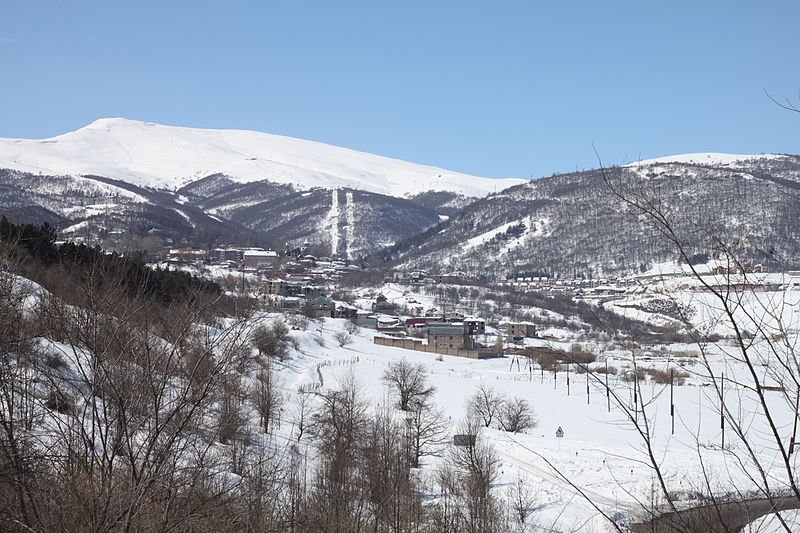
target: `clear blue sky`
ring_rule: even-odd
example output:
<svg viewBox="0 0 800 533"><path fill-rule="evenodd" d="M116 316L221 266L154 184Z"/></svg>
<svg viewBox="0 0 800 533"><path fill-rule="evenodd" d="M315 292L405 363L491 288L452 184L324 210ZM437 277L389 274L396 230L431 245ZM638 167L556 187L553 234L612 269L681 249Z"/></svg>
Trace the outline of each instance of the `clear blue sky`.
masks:
<svg viewBox="0 0 800 533"><path fill-rule="evenodd" d="M480 175L529 177L596 166L592 142L608 164L684 152L721 151L740 153L799 152L800 115L779 110L763 93L796 99L800 85L800 2L690 1L415 1L165 1L154 2L2 0L0 16L0 136L41 138L73 130L101 117L124 117L185 126L252 129L306 138Z"/></svg>

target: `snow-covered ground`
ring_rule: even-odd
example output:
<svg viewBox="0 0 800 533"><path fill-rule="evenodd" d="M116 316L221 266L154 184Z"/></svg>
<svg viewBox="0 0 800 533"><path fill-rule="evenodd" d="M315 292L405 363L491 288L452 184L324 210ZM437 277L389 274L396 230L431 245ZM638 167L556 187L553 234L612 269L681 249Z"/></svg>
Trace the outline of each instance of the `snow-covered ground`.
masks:
<svg viewBox="0 0 800 533"><path fill-rule="evenodd" d="M501 492L521 475L538 491L535 524L558 531L605 531L608 525L599 510L610 516L634 518L642 515L642 507L649 506L655 482L642 441L613 399L610 406L597 378L571 373L569 395L566 372L552 373L505 358L478 361L373 345L373 331L361 330L351 344L340 349L333 336L344 327L344 320L327 320L320 326L313 326L308 332L292 333L300 338L300 350L282 374L288 392L318 382L317 367L326 387L333 387L349 373L354 374L373 406L386 404L389 392L380 377L389 364L403 359L424 365L431 383L436 386L435 404L444 409L453 429L466 417L466 401L483 383L510 397L523 397L535 408L539 426L523 434L512 434L491 428L483 430L483 437L491 443L502 463L502 477L495 489ZM677 492L704 491L697 474L704 468L711 473L720 492L753 489L747 473L736 462L734 455L743 456L739 443L732 436L722 451L717 397L698 374L702 370L677 348L668 358L682 361L682 368L693 373L685 385L674 387L674 398L676 413L675 434L671 435L670 398L667 386L648 381L641 391L653 437L654 453L666 475L668 489ZM754 395L730 383L725 402L745 416L759 457L768 465L774 456L763 419L755 414L758 410ZM624 403L632 402L631 384L623 379L624 367L631 359L623 352L608 353L611 363L621 370L610 378L610 386ZM776 391L767 399L778 414L778 424L783 432L790 426L793 417ZM426 457L422 471L432 473L439 459ZM563 428L564 438L556 438L557 428ZM731 368L730 364L719 359L719 367ZM312 338L322 336L324 347Z"/></svg>
<svg viewBox="0 0 800 533"><path fill-rule="evenodd" d="M600 370L608 363L616 372L607 378L613 399L604 392L606 375L545 371L524 359L510 357L474 360L374 345L375 331L363 329L355 333L350 344L340 346L336 335L345 330L347 322L338 318L310 322L308 329L289 332L296 342L286 363L275 363L286 403L276 439L285 443L294 442L293 410L302 391L332 388L352 374L374 410L394 403L381 377L390 364L404 359L424 366L429 382L435 386L434 403L445 412L452 434L467 415L466 402L483 384L508 397L524 398L535 410L539 425L521 434L511 434L492 427L482 430L481 437L491 444L499 460L501 475L493 490L501 496L521 475L536 493L536 503L531 522L544 530L596 532L613 530L608 519L634 521L645 516L646 508L663 503L649 496L658 492L651 459L659 463L668 490L675 494L708 493L701 474L705 472L715 493L724 494L754 490L752 453L764 467L774 491L784 487L783 467L755 393L746 387L749 369L728 355L737 351L728 339L708 346L705 361L694 344L675 344L630 350L588 343L582 347L599 356L592 368ZM772 389L765 392L777 431L788 441L797 412L787 404L767 364L755 370ZM709 370L716 374L726 373L724 405L743 422L750 451L728 429L724 448L719 414L720 400L708 376ZM415 293L400 285L388 284L379 289L362 289L359 302L367 306L379 291L398 305L420 305L422 310L433 307L433 297ZM630 377L635 359L640 369L678 370L687 374L684 383L671 388L646 377L635 401ZM693 296L697 320L715 322L712 301L696 291L683 291ZM778 293L756 293L740 302L739 313L759 311ZM649 450L625 412L638 404L637 419L646 419L653 449ZM20 295L29 299L25 306L32 310L43 288L17 277ZM431 477L442 458L424 456L420 474ZM286 319L280 314L256 314L254 324ZM569 343L538 339L529 344L568 349ZM786 291L781 298L790 299L786 309L797 309L799 291ZM69 351L52 340L42 339L41 350ZM773 355L758 343L753 348L766 363ZM787 331L790 344L799 336L796 329ZM790 324L795 315L793 310L783 318ZM558 427L563 429L563 439L556 436ZM669 416L673 402L675 418ZM249 422L256 429L257 418Z"/></svg>
<svg viewBox="0 0 800 533"><path fill-rule="evenodd" d="M532 217L525 217L525 218L507 223L470 239L465 242L462 246L464 252L491 241L500 235L505 234L510 228L521 224L525 227L519 234L511 235L506 235L506 239L501 248L500 252L505 253L517 247L530 238L540 237L546 235L548 226L550 222L549 219L544 218L536 220Z"/></svg>

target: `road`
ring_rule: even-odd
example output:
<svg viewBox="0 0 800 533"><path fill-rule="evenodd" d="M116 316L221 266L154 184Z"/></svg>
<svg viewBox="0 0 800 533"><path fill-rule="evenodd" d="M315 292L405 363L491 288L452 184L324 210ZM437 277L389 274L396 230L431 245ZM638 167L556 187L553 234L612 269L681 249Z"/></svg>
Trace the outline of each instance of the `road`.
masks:
<svg viewBox="0 0 800 533"><path fill-rule="evenodd" d="M771 501L764 499L755 499L720 503L716 505L706 505L664 514L648 522L631 525L632 533L687 533L692 532L715 533L732 533L740 531L748 524L768 514L785 510L800 509L800 500L792 497L783 497Z"/></svg>

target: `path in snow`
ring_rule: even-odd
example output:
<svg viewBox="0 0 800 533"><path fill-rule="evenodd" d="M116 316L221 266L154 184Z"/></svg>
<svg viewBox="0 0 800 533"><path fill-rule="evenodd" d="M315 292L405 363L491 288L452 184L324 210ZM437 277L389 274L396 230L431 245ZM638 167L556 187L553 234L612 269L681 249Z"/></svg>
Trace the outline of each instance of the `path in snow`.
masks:
<svg viewBox="0 0 800 533"><path fill-rule="evenodd" d="M519 450L522 444L510 437L504 437L497 440L495 444L504 444L509 445L517 451L509 451L506 446L496 446L495 451L503 460L515 466L520 470L531 474L538 478L546 480L555 486L572 493L583 499L588 506L596 505L609 514L623 510L631 513L638 508L629 502L621 501L606 494L587 489L580 486L580 480L569 481L560 473L542 459L543 468L530 461L522 459ZM540 454L526 447L525 450L535 455Z"/></svg>

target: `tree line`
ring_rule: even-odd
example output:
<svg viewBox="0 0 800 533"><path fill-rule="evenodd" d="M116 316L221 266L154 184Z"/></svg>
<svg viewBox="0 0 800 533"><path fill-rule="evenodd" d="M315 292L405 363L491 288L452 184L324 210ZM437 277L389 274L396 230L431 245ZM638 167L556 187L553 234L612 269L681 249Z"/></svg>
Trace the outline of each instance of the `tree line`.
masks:
<svg viewBox="0 0 800 533"><path fill-rule="evenodd" d="M203 294L210 297L220 295L220 289L217 284L182 271L148 267L144 261L142 254L135 253L128 255L105 251L99 246L92 247L82 243L67 242L56 244L57 233L55 228L46 222L42 224L15 224L2 217L0 221L0 244L4 245L6 255L18 261L24 275L44 285L50 290L58 292L67 277L69 281L89 276L99 285L117 281L122 281L120 288L130 294L141 292L154 297L164 305L198 294Z"/></svg>

